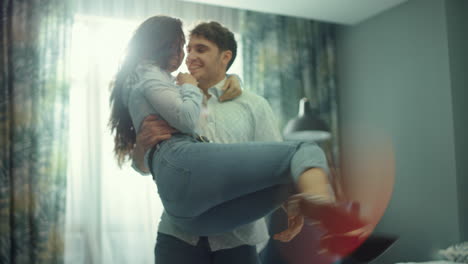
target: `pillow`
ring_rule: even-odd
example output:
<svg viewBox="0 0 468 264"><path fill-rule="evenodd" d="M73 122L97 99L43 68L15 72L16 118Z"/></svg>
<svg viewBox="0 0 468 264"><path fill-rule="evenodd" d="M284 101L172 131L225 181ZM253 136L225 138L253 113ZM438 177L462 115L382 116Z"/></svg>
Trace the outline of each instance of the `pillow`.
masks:
<svg viewBox="0 0 468 264"><path fill-rule="evenodd" d="M448 248L443 250L439 250L439 254L443 259L460 263L468 263L468 242L464 242L464 243L457 244L449 247Z"/></svg>

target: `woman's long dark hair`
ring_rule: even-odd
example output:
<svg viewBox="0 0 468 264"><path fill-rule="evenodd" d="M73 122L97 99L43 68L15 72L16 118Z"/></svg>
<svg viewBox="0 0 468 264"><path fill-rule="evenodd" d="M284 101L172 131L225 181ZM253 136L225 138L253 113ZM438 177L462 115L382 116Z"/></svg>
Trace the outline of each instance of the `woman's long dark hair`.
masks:
<svg viewBox="0 0 468 264"><path fill-rule="evenodd" d="M110 100L111 110L111 114L109 122L111 133L115 132L114 141L114 150L119 166L131 158L132 153L136 140L136 133L127 106L123 103L125 86L128 77L134 70L137 65L144 60L152 62L163 69L168 69L170 60L175 55L180 54L180 49L181 45L185 40L181 20L165 16L153 16L142 23L137 29L128 44L125 57L119 68L114 81L110 84L112 90Z"/></svg>

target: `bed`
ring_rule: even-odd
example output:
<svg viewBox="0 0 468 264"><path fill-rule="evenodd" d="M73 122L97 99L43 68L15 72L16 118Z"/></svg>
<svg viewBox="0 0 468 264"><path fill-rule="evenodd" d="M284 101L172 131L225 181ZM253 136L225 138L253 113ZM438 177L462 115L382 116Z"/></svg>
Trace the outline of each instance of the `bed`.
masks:
<svg viewBox="0 0 468 264"><path fill-rule="evenodd" d="M406 262L394 263L397 264L464 264L468 263L468 242L464 242L462 243L453 245L445 249L441 250L439 250L438 254L441 260L436 261L422 262Z"/></svg>
<svg viewBox="0 0 468 264"><path fill-rule="evenodd" d="M372 263L379 263L377 258L390 248L399 237L386 234L372 234L364 243L347 258L338 263L344 264L367 263L371 262L374 260L376 261ZM437 260L429 260L425 262L399 262L393 264L468 264L468 242L463 242L438 251L437 254Z"/></svg>

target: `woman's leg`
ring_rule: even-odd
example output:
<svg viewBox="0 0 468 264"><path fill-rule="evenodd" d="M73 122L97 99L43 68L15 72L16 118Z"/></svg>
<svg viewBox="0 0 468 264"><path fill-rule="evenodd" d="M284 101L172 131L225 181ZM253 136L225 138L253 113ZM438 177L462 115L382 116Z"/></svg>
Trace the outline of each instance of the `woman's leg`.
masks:
<svg viewBox="0 0 468 264"><path fill-rule="evenodd" d="M295 193L292 185L283 184L274 186L245 195L223 203L212 208L196 217L188 218L173 217L169 215L171 222L177 225L181 230L196 235L207 236L222 233L252 222L269 214L276 209L290 196Z"/></svg>
<svg viewBox="0 0 468 264"><path fill-rule="evenodd" d="M317 167L327 170L327 162L321 149L313 143L288 142L276 143L256 143L236 144L194 143L183 141L171 141L163 145L153 160L154 172L160 195L166 210L172 217L187 221L195 219L211 210L212 223L226 224L226 218L230 218L228 222L245 223L259 218L276 208L287 196L283 197L278 202L266 204L255 199L255 193L275 186L292 184L298 181L300 175L307 169ZM241 213L235 216L227 208L235 208L242 209ZM275 199L270 196L270 201ZM249 204L255 206L244 206Z"/></svg>

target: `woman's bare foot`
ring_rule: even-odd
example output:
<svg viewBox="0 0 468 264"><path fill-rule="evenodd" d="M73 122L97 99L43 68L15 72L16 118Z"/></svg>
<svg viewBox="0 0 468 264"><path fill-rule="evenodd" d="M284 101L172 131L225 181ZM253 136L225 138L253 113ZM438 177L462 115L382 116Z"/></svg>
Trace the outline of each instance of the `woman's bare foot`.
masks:
<svg viewBox="0 0 468 264"><path fill-rule="evenodd" d="M292 196L288 201L289 206L296 206L296 209L310 221L319 222L327 232L335 234L343 234L363 227L367 225L359 216L359 212L347 209L346 204L341 204L336 202L333 191L329 182L328 176L324 170L319 168L311 168L300 175L297 184L299 194Z"/></svg>
<svg viewBox="0 0 468 264"><path fill-rule="evenodd" d="M361 243L363 243L370 234L371 230L366 222L360 218L358 211L348 210L348 206L337 203L327 197L305 193L302 193L291 196L284 205L289 211L305 217L308 222L323 227L325 234L321 239L320 245L322 249L322 253L332 254L344 256L355 250Z"/></svg>

